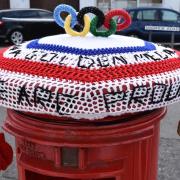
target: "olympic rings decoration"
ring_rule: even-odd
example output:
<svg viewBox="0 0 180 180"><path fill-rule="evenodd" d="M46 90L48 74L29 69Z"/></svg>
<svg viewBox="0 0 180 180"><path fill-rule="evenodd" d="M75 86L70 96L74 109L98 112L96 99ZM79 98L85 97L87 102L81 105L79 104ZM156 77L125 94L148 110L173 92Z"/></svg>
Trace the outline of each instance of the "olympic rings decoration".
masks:
<svg viewBox="0 0 180 180"><path fill-rule="evenodd" d="M88 15L85 15L84 18L85 25L83 31L81 32L74 31L70 26L72 17L71 15L68 15L66 18L64 25L64 28L67 34L69 34L73 36L86 36L88 33L90 29L90 19Z"/></svg>
<svg viewBox="0 0 180 180"><path fill-rule="evenodd" d="M104 14L101 10L96 7L91 7L93 6L82 8L78 14L74 8L70 6L65 4L60 4L62 5L57 6L54 11L54 18L56 23L60 26L64 28L67 34L74 36L85 36L87 35L89 31L95 36L98 36L107 37L115 33L117 32L115 31L120 31L129 27L131 23L131 18L129 14L125 10L121 9L112 10L110 11L105 15ZM120 16L124 19L123 23L119 24L118 25L114 19L112 19L116 16ZM65 21L62 19L61 14L63 12L67 12L69 15L66 17ZM87 13L91 13L95 15L95 17L91 20ZM82 29L81 33L77 31L72 28L78 27L78 29ZM103 26L106 30L102 31L97 29Z"/></svg>
<svg viewBox="0 0 180 180"><path fill-rule="evenodd" d="M59 15L63 12L67 12L72 16L71 23L71 27L73 27L77 24L77 20L76 11L73 7L70 6L65 4L60 4L62 5L59 5L55 8L54 13L54 18L57 24L63 28L64 28L64 22L61 16Z"/></svg>
<svg viewBox="0 0 180 180"><path fill-rule="evenodd" d="M85 14L90 13L91 13L97 16L98 18L97 26L98 28L102 26L103 25L105 20L105 16L103 12L99 9L97 7L93 7L91 6L89 7L85 7L80 10L77 16L77 19L80 24L84 25L83 18Z"/></svg>
<svg viewBox="0 0 180 180"><path fill-rule="evenodd" d="M126 11L122 9L115 9L117 10L112 10L107 13L106 16L104 24L105 27L109 29L110 25L110 23L109 23L112 18L116 16L119 16L123 18L124 20L124 22L120 24L117 25L117 31L119 31L127 28L131 23L131 18L127 11Z"/></svg>
<svg viewBox="0 0 180 180"><path fill-rule="evenodd" d="M107 37L115 33L117 28L117 26L116 22L112 19L110 21L110 29L105 31L97 31L97 29L98 17L94 17L91 22L91 26L90 28L91 32L94 36L98 36Z"/></svg>

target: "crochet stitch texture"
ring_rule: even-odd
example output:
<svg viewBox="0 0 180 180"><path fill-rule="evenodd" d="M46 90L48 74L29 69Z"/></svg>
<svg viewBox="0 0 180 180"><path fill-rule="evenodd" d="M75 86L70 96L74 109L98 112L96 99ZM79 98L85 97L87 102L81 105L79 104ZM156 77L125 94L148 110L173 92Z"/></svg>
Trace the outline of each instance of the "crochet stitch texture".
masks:
<svg viewBox="0 0 180 180"><path fill-rule="evenodd" d="M85 38L81 37L72 37L68 35L57 35L28 42L18 46L13 46L5 50L1 50L0 57L0 104L6 107L22 111L55 115L62 117L70 117L76 119L87 119L92 120L104 118L108 116L115 116L130 112L144 111L162 107L180 100L180 57L174 50L167 48L148 42L134 38L114 35L108 38L96 37L89 35Z"/></svg>

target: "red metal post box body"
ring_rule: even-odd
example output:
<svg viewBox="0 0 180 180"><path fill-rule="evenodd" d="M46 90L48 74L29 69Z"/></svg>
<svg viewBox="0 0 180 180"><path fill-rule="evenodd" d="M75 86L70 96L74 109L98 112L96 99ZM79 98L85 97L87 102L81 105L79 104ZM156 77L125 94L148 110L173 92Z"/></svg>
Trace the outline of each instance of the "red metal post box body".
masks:
<svg viewBox="0 0 180 180"><path fill-rule="evenodd" d="M157 180L157 174L158 151L159 141L159 131L160 121L166 112L166 108L158 109L157 110L149 111L135 115L129 115L125 117L116 117L114 121L94 122L79 122L75 121L69 122L61 121L59 122L38 117L20 113L12 110L8 110L8 114L4 125L4 129L15 136L16 140L17 156L17 162L19 174L19 180L34 180L39 179L43 180L74 179L105 179L128 180Z"/></svg>

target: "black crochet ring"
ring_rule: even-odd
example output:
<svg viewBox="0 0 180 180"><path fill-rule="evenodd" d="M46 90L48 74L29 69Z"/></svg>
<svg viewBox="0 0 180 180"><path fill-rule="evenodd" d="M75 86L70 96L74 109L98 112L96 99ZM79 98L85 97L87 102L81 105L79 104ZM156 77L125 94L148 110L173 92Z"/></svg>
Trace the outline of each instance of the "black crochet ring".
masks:
<svg viewBox="0 0 180 180"><path fill-rule="evenodd" d="M101 27L104 23L105 19L105 16L103 12L99 9L97 7L89 6L90 7L85 7L80 10L77 16L77 19L80 25L83 26L84 26L84 19L83 19L85 14L90 13L91 13L97 16L98 17L97 28Z"/></svg>

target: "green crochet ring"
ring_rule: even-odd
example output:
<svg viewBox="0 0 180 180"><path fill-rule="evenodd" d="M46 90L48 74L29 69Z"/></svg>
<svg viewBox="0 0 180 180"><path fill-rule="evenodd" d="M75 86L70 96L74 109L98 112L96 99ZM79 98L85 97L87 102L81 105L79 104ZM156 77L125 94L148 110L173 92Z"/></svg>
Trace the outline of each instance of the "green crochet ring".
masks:
<svg viewBox="0 0 180 180"><path fill-rule="evenodd" d="M110 24L110 29L106 31L98 31L97 28L98 21L98 17L97 16L93 18L91 22L90 29L91 33L95 36L98 36L107 37L115 33L117 28L117 24L116 24L115 20L111 19Z"/></svg>

